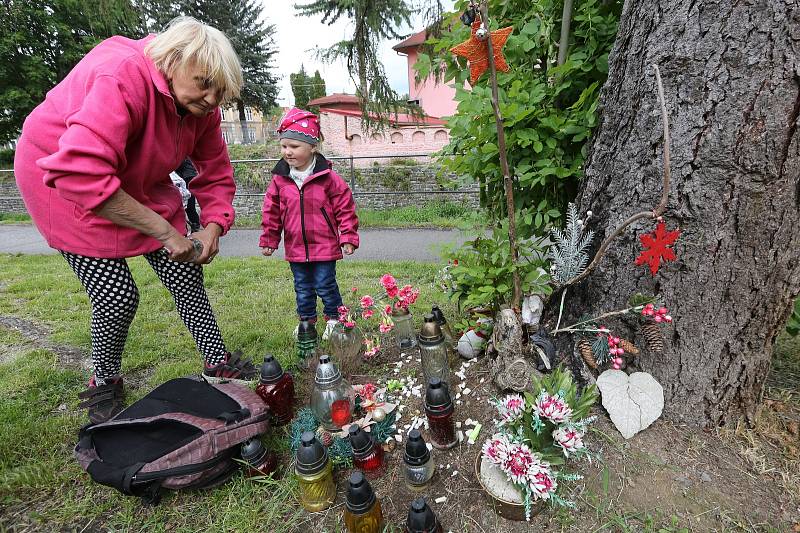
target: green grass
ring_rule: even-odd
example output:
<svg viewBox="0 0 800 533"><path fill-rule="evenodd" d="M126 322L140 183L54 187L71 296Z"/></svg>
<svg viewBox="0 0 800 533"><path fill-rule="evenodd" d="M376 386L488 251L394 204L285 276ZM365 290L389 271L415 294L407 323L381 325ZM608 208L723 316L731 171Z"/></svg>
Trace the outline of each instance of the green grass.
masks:
<svg viewBox="0 0 800 533"><path fill-rule="evenodd" d="M446 201L437 201L418 206L395 207L383 209L358 209L357 213L359 220L359 229L382 228L426 228L445 229L466 228L476 226L481 220L479 211L465 204ZM236 217L236 228L260 228L261 220L261 215Z"/></svg>
<svg viewBox="0 0 800 533"><path fill-rule="evenodd" d="M30 223L31 219L30 215L26 214L0 212L0 224L9 224L25 222L26 223Z"/></svg>
<svg viewBox="0 0 800 533"><path fill-rule="evenodd" d="M92 483L72 458L72 447L86 415L77 409L77 396L89 378L87 371L63 365L55 352L35 347L16 332L0 326L0 350L12 360L0 363L0 497L0 523L26 525L38 530L83 530L168 531L301 531L307 516L296 501L296 487L290 476L278 482L258 483L238 477L221 489L205 493L184 492L166 495L164 503L156 507L142 507L139 500ZM289 268L285 262L255 258L220 258L206 270L206 285L227 344L259 360L267 351L276 355L286 367L293 365L294 296ZM50 341L76 346L88 354L90 347L88 298L63 259L55 256L0 256L0 316L15 316L46 325L51 331ZM140 307L131 328L123 362L123 374L137 377L138 388L129 391L128 400L136 399L164 380L199 371L201 363L192 339L180 321L171 298L142 258L129 261L141 295ZM445 312L453 313L453 307L431 286L437 266L402 262L342 262L337 276L344 294L355 285L360 294L377 292L379 276L389 271L401 282L409 282L423 289L416 306L418 322L433 302L444 304ZM283 450L289 449L284 428L273 432L272 444Z"/></svg>

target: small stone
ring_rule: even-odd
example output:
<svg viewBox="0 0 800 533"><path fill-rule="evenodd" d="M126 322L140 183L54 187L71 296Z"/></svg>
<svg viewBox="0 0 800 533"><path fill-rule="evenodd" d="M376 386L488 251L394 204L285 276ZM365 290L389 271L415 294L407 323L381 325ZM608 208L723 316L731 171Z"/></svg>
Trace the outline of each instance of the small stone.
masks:
<svg viewBox="0 0 800 533"><path fill-rule="evenodd" d="M469 395L471 391L471 389L470 388L466 388L462 390L462 393L465 395Z"/></svg>
<svg viewBox="0 0 800 533"><path fill-rule="evenodd" d="M398 433L397 435L396 433L394 437L397 442L400 443L402 442L402 436Z"/></svg>
<svg viewBox="0 0 800 533"><path fill-rule="evenodd" d="M455 477L458 473L458 470L454 470L451 474L451 477Z"/></svg>
<svg viewBox="0 0 800 533"><path fill-rule="evenodd" d="M706 472L702 472L700 476L701 481L704 482L711 482L712 480L711 476Z"/></svg>
<svg viewBox="0 0 800 533"><path fill-rule="evenodd" d="M455 399L457 399L457 400L461 398L461 394L460 392L456 394Z"/></svg>
<svg viewBox="0 0 800 533"><path fill-rule="evenodd" d="M433 449L433 447L431 443L426 443L426 446L429 451ZM441 468L441 465L440 466Z"/></svg>
<svg viewBox="0 0 800 533"><path fill-rule="evenodd" d="M461 405L462 403L462 401L461 400L457 400L456 403L457 405Z"/></svg>
<svg viewBox="0 0 800 533"><path fill-rule="evenodd" d="M462 422L458 421L456 423L456 427L460 429L462 426Z"/></svg>
<svg viewBox="0 0 800 533"><path fill-rule="evenodd" d="M452 464L447 464L446 467L448 469L450 469L451 465Z"/></svg>
<svg viewBox="0 0 800 533"><path fill-rule="evenodd" d="M464 439L464 434L462 430L458 430L457 433L457 438L458 442L462 442Z"/></svg>
<svg viewBox="0 0 800 533"><path fill-rule="evenodd" d="M442 497L436 498L434 501L435 503L440 504L444 503L447 501L447 497L443 496Z"/></svg>

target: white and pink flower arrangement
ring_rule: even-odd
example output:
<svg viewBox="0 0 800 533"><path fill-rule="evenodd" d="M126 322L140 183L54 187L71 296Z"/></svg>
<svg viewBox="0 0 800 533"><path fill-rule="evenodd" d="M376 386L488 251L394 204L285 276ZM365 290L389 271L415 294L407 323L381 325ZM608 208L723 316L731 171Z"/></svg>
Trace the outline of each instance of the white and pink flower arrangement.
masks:
<svg viewBox="0 0 800 533"><path fill-rule="evenodd" d="M419 290L408 284L398 288L396 279L392 275L387 273L380 278L380 284L385 292L377 297L367 294L358 297L358 288L353 286L350 290L350 305L343 305L338 308L338 320L345 329L352 330L361 322L364 333L363 339L364 349L362 356L365 361L373 359L379 354L382 347L381 337L394 329L394 323L391 317L393 309L408 311L409 306L415 302L420 294Z"/></svg>
<svg viewBox="0 0 800 533"><path fill-rule="evenodd" d="M560 480L580 480L580 475L561 471L555 468L564 464L566 460L589 455L583 439L588 426L596 418L587 414L598 398L596 387L592 385L580 393L568 370L557 368L554 372L539 379L534 378L534 393L511 394L494 401L498 411L497 432L485 442L482 448L482 458L503 471L506 479L518 490L525 508L526 519L530 520L532 507L535 502L542 501L558 505L573 507L573 503L561 498L557 493Z"/></svg>

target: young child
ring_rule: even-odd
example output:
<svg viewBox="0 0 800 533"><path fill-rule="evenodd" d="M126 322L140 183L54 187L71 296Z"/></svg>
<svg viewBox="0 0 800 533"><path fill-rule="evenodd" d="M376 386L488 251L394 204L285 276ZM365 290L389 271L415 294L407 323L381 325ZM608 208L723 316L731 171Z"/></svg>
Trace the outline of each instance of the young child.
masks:
<svg viewBox="0 0 800 533"><path fill-rule="evenodd" d="M272 178L265 195L262 216L262 233L259 243L263 255L270 256L277 248L283 231L284 237L285 259L289 261L294 280L298 316L300 320L317 321L316 300L317 294L322 300L327 324L323 338L327 338L336 323L342 300L336 279L336 261L343 258L342 252L350 256L359 245L358 224L352 192L344 180L331 169L331 164L317 151L321 136L318 116L293 107L282 119L278 128L282 157L273 169Z"/></svg>

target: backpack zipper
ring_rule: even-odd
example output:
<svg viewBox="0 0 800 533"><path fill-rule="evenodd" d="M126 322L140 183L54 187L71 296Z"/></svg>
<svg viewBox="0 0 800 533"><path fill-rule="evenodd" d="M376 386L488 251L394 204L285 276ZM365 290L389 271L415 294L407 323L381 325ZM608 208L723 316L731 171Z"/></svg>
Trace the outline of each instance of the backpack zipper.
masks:
<svg viewBox="0 0 800 533"><path fill-rule="evenodd" d="M136 474L132 477L131 482L145 482L163 478L185 475L201 472L217 464L232 458L234 453L232 447L228 453L222 455L201 463L197 463L189 465L185 465L155 472Z"/></svg>

